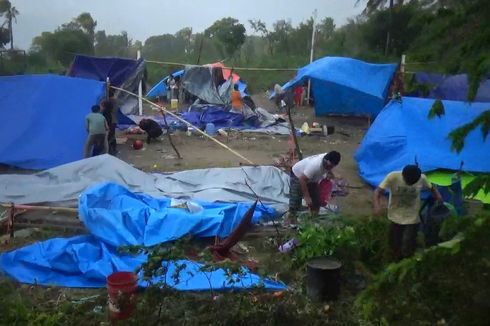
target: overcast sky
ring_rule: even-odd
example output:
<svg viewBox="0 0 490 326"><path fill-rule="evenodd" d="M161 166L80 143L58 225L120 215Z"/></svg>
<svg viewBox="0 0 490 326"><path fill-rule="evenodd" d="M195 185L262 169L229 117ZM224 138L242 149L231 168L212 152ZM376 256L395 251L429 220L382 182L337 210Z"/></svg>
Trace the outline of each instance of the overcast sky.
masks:
<svg viewBox="0 0 490 326"><path fill-rule="evenodd" d="M62 24L69 21L83 12L89 12L97 22L97 30L104 30L109 34L117 34L123 31L127 31L130 38L144 42L149 36L168 33L172 34L184 27L191 26L195 32L201 32L215 21L221 18L230 16L239 19L248 28L247 19L260 19L266 22L269 26L278 19L291 19L293 26L312 16L314 9L318 9L318 17L322 18L326 16L332 17L337 25L343 25L349 17L353 17L362 11L362 4L355 7L356 0L248 0L242 1L220 0L104 0L10 0L20 13L14 26L14 46L24 49L28 49L33 38L44 31L52 31Z"/></svg>

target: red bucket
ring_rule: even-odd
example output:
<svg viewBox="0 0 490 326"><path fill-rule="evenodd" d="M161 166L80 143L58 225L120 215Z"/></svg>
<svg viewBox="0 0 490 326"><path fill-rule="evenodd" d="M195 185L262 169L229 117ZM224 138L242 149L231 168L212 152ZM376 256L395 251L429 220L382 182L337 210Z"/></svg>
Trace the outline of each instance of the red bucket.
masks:
<svg viewBox="0 0 490 326"><path fill-rule="evenodd" d="M134 310L136 301L137 279L136 275L131 272L115 272L107 277L108 303L109 311L112 319L119 320L123 320L128 318Z"/></svg>

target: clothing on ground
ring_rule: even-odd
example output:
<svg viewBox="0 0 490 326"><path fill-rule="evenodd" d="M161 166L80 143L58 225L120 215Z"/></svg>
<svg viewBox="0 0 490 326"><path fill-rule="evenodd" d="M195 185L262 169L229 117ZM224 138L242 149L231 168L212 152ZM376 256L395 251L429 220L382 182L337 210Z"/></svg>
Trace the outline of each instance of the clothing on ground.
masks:
<svg viewBox="0 0 490 326"><path fill-rule="evenodd" d="M231 95L231 98L232 108L237 110L241 110L243 106L242 98L240 92L241 91L233 91Z"/></svg>
<svg viewBox="0 0 490 326"><path fill-rule="evenodd" d="M405 225L408 224L415 224L420 222L419 212L421 205L420 194L422 190L431 188L432 186L425 175L423 173L419 180L413 185L407 185L404 180L401 171L396 171L388 174L378 187L384 190L390 189L388 208L388 217L392 222Z"/></svg>
<svg viewBox="0 0 490 326"><path fill-rule="evenodd" d="M106 120L104 116L100 113L96 113L92 112L93 113L89 113L86 117L86 122L88 131L90 135L103 134L107 133L106 132Z"/></svg>
<svg viewBox="0 0 490 326"><path fill-rule="evenodd" d="M292 170L295 175L299 178L304 175L308 178L310 182L319 182L326 177L326 170L323 165L323 157L328 153L322 153L324 154L319 154L308 157L298 162L293 166Z"/></svg>

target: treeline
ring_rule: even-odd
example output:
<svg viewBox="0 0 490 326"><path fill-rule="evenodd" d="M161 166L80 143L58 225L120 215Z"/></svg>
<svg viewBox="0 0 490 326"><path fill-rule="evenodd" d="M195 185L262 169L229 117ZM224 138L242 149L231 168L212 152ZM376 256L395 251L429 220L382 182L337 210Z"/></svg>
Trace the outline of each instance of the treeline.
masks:
<svg viewBox="0 0 490 326"><path fill-rule="evenodd" d="M11 74L35 72L45 72L62 73L67 69L75 53L100 56L115 56L135 58L138 48L146 60L201 64L224 60L228 66L271 67L299 67L309 63L313 18L293 26L289 20L279 20L270 26L259 20L242 22L230 17L219 20L202 32L196 32L190 27L185 27L176 33L151 36L143 42L131 40L125 32L112 35L97 29L97 21L88 13L83 13L71 21L58 27L55 31L42 33L34 39L26 55L13 51L4 51L0 65L0 74ZM344 26L336 26L332 18L326 17L317 20L315 46L315 58L326 56L347 56L374 62L399 62L401 54L407 54L409 70L435 71L449 73L470 72L475 81L489 71L490 23L490 7L487 0L420 0L406 1L368 0L364 13L351 19ZM292 77L293 72L257 72L246 71L239 72L255 92L262 91L272 83L286 81ZM148 82L152 84L168 73L181 67L155 64L148 64ZM7 48L15 34L4 27L0 30L0 44ZM0 12L8 22L4 3L9 1L0 0Z"/></svg>

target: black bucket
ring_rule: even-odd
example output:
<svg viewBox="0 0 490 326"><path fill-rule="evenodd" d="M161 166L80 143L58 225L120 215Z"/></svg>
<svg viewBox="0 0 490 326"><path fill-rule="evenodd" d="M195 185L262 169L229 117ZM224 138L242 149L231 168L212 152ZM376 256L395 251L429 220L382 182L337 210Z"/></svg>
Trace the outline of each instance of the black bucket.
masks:
<svg viewBox="0 0 490 326"><path fill-rule="evenodd" d="M319 301L327 301L336 300L340 292L340 272L342 265L339 261L331 257L318 257L309 261L307 265L307 294L312 300Z"/></svg>

